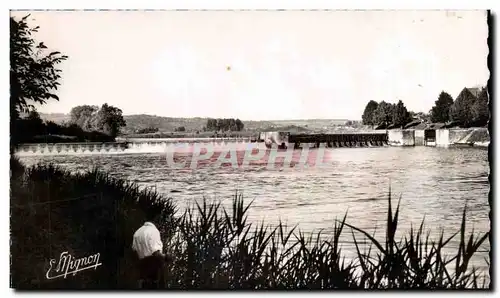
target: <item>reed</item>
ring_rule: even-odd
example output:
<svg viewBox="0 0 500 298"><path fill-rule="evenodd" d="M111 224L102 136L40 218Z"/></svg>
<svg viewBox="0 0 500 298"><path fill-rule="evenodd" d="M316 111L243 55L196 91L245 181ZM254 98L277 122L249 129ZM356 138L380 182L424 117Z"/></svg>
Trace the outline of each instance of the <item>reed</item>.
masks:
<svg viewBox="0 0 500 298"><path fill-rule="evenodd" d="M113 178L97 170L79 174L72 174L51 165L38 165L26 169L18 165L11 172L11 265L12 287L24 289L50 288L124 289L136 287L135 258L130 248L133 233L146 219L161 222L159 226L166 249L176 258L166 269L165 288L174 289L416 289L484 289L489 288L487 272L480 273L468 262L488 237L489 232L481 235L473 232L466 238L466 209L464 208L461 225L451 237L445 238L443 234L437 239L430 239L429 233L423 231L423 220L417 230L413 230L399 240L395 239L399 218L400 202L394 210L389 190L385 239L379 241L372 235L348 223L348 214L332 223L335 232L329 237L322 237L321 231L307 236L297 227L289 228L282 223L272 227L262 223L256 224L248 221L251 204L245 204L242 194L235 193L230 209L223 207L220 202L203 199L180 213L171 198L164 198L151 189L140 189L137 185ZM100 252L103 265L94 271L83 272L63 280L47 281L45 277L49 258L56 258L63 250L82 256ZM339 236L349 232L355 244L356 258L346 259ZM448 257L443 251L455 237L459 237L458 252ZM369 246L363 249L359 244L360 237L368 239Z"/></svg>

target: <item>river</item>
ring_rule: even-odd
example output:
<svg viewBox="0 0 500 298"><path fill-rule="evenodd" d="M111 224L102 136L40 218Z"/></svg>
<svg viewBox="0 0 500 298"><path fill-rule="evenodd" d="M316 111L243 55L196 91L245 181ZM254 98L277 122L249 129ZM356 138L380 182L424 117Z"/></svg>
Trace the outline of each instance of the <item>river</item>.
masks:
<svg viewBox="0 0 500 298"><path fill-rule="evenodd" d="M275 224L280 218L290 226L296 224L304 232L324 230L325 236L332 232L334 219L341 219L348 212L347 222L370 232L377 228L377 237L382 238L385 230L388 191L391 186L394 205L401 196L401 207L397 238L409 231L411 223L416 228L425 216L425 230L431 230L431 238L436 239L442 228L447 236L459 230L463 208L467 202L467 227L470 232L474 226L475 232L484 233L490 230L488 197L489 187L488 179L489 169L487 148L385 147L368 148L337 148L327 149L324 167L284 167L268 168L265 163L254 163L244 167L213 167L209 165L195 169L171 169L164 152L147 153L143 150L121 154L86 155L24 156L20 159L26 164L53 162L71 170L78 171L94 167L99 167L115 176L136 182L142 186L153 186L161 193L174 199L181 210L189 204L204 197L222 200L224 204L229 204L236 190L242 192L247 202L254 200L249 219L255 222L263 220L269 224ZM485 241L472 263L484 271L488 269L484 258L488 258L489 242ZM354 252L350 231L346 230L343 237L344 249L348 255ZM457 251L459 237L449 244L452 253Z"/></svg>

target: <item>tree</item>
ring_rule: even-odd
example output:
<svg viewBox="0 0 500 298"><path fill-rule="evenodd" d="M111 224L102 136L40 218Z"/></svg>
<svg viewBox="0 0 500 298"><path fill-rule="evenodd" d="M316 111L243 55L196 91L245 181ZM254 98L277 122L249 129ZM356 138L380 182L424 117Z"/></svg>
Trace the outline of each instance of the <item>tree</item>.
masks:
<svg viewBox="0 0 500 298"><path fill-rule="evenodd" d="M83 105L81 106L77 106L72 108L70 112L70 124L76 124L84 130L89 131L93 130L93 120L97 115L99 108L98 106Z"/></svg>
<svg viewBox="0 0 500 298"><path fill-rule="evenodd" d="M186 130L187 129L183 126L181 126L177 128L176 127L175 131L180 132L185 132Z"/></svg>
<svg viewBox="0 0 500 298"><path fill-rule="evenodd" d="M151 133L155 133L159 131L159 128L150 126L151 127L144 128L137 130L136 129L136 133L141 134Z"/></svg>
<svg viewBox="0 0 500 298"><path fill-rule="evenodd" d="M469 127L473 122L472 107L475 102L477 98L466 88L464 88L454 102L450 109L450 116L451 120L457 123L463 127Z"/></svg>
<svg viewBox="0 0 500 298"><path fill-rule="evenodd" d="M26 112L34 108L33 103L44 104L47 100L51 99L60 100L54 92L59 84L60 74L61 70L55 66L68 58L59 52L52 52L46 54L47 46L42 42L36 43L33 37L34 33L38 32L39 27L30 28L25 20L30 16L28 15L18 21L11 17L10 22L10 104L11 130L11 152L17 144L17 134L15 122L18 119L21 112Z"/></svg>
<svg viewBox="0 0 500 298"><path fill-rule="evenodd" d="M209 131L217 130L217 121L218 120L209 118L207 121L206 130Z"/></svg>
<svg viewBox="0 0 500 298"><path fill-rule="evenodd" d="M435 105L432 107L431 112L431 121L434 122L446 122L450 120L450 109L453 104L453 99L450 94L447 93L443 91L439 94L438 99L438 100L435 101Z"/></svg>
<svg viewBox="0 0 500 298"><path fill-rule="evenodd" d="M126 123L122 115L122 110L116 107L109 105L106 103L102 105L100 110L99 110L95 119L95 126L98 130L103 132L108 135L115 137L119 134L120 128L126 126Z"/></svg>
<svg viewBox="0 0 500 298"><path fill-rule="evenodd" d="M207 121L206 130L209 131L239 131L243 130L244 126L243 122L241 120L237 119L229 118L230 119L223 118L225 119L208 119Z"/></svg>
<svg viewBox="0 0 500 298"><path fill-rule="evenodd" d="M225 124L224 126L224 119L217 119L216 122L217 120L216 125L216 130L218 131L222 130L222 131L226 130L224 128Z"/></svg>
<svg viewBox="0 0 500 298"><path fill-rule="evenodd" d="M126 123L122 115L122 111L118 108L109 105L106 103L99 108L96 106L83 105L72 108L70 114L71 119L69 124L77 126L85 131L95 131L103 133L114 138L118 135L120 128L126 126ZM147 132L151 132L149 127ZM154 128L151 130L159 130Z"/></svg>
<svg viewBox="0 0 500 298"><path fill-rule="evenodd" d="M472 113L474 125L480 126L484 126L488 123L489 117L488 97L488 93L486 88L483 88L478 96L477 100L476 100L472 106Z"/></svg>
<svg viewBox="0 0 500 298"><path fill-rule="evenodd" d="M373 116L373 124L376 125L382 125L387 126L393 122L393 113L394 105L383 101L378 104L378 108L374 111Z"/></svg>
<svg viewBox="0 0 500 298"><path fill-rule="evenodd" d="M238 131L242 131L244 129L244 125L242 121L240 119L236 119L237 132Z"/></svg>
<svg viewBox="0 0 500 298"><path fill-rule="evenodd" d="M407 109L401 100L399 100L397 104L394 106L393 111L393 122L395 126L400 127L401 127L410 122L410 114L407 110Z"/></svg>
<svg viewBox="0 0 500 298"><path fill-rule="evenodd" d="M363 124L366 125L375 125L374 120L374 116L373 118L374 113L378 106L378 103L372 100L370 100L366 106L363 113L362 118Z"/></svg>
<svg viewBox="0 0 500 298"><path fill-rule="evenodd" d="M229 118L228 125L229 127L227 128L231 131L238 131L235 119L231 118L230 120Z"/></svg>

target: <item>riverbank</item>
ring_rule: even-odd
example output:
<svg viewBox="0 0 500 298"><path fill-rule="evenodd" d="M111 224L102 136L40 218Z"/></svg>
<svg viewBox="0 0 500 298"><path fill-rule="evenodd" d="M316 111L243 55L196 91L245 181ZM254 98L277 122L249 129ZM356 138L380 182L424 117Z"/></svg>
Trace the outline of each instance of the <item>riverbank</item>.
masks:
<svg viewBox="0 0 500 298"><path fill-rule="evenodd" d="M109 176L99 171L93 171L81 174L72 174L52 166L38 166L26 168L13 160L11 183L11 225L12 229L11 266L13 287L26 289L41 288L95 288L99 289L134 288L136 279L134 258L130 249L133 232L151 215L165 224L159 226L167 248L177 258L169 269L167 287L180 289L197 288L238 289L398 288L471 288L484 286L480 277L473 274L468 262L480 243L486 239L488 234L471 237L471 246L467 245L465 225L456 228L462 245L452 262L445 266L442 248L449 243L447 239L428 239L429 254L419 251L425 232L419 229L407 237L408 242L400 242L393 238L397 230L398 208L391 205L389 199L387 228L389 232L382 243L372 239L373 249L370 257L365 256L361 248L353 264L342 260L343 253L338 242L340 233L353 233L353 241L357 243L370 236L349 225L349 218L336 222L334 236L326 241L306 237L297 230L288 230L281 225L275 228L252 225L245 220L251 210L239 194L234 197L232 210L223 210L218 203L206 203L192 208L188 214L175 214L176 207L169 198L160 197L156 192L141 190L135 185ZM65 279L46 280L49 259L57 259L64 250L77 257L100 253L101 266L95 269L80 272Z"/></svg>

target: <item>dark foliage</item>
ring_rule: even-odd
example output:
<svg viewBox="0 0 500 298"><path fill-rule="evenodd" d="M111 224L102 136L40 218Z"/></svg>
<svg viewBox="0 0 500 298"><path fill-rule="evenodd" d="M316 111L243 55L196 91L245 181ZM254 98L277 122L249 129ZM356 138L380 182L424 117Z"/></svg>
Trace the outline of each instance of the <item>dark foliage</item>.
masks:
<svg viewBox="0 0 500 298"><path fill-rule="evenodd" d="M45 123L42 121L36 111L32 111L27 118L23 118L13 121L16 133L17 133L16 138L19 143L48 143L71 142L110 142L114 141L114 138L101 132L91 131L85 131L76 124L67 125L60 125L49 121Z"/></svg>
<svg viewBox="0 0 500 298"><path fill-rule="evenodd" d="M410 114L405 106L401 100L399 100L397 104L393 106L393 115L392 117L394 126L397 127L403 127L408 123L412 120L411 119Z"/></svg>
<svg viewBox="0 0 500 298"><path fill-rule="evenodd" d="M477 99L472 106L472 111L473 121L475 126L485 126L487 125L490 118L490 116L488 104L488 97L489 99L488 93L486 88L483 88L480 93Z"/></svg>
<svg viewBox="0 0 500 298"><path fill-rule="evenodd" d="M139 129L135 132L138 134L155 133L159 131L160 130L156 127L146 127L148 128Z"/></svg>
<svg viewBox="0 0 500 298"><path fill-rule="evenodd" d="M122 127L126 126L126 123L122 115L121 109L109 105L106 103L101 106L102 107L85 105L72 108L70 115L70 122L77 125L86 131L97 131L115 138L119 133Z"/></svg>
<svg viewBox="0 0 500 298"><path fill-rule="evenodd" d="M438 100L435 101L435 105L432 107L431 112L431 121L437 123L444 123L449 121L450 117L450 108L453 104L453 98L447 93L443 91L439 94Z"/></svg>
<svg viewBox="0 0 500 298"><path fill-rule="evenodd" d="M363 113L362 117L362 121L364 125L375 125L374 120L374 113L378 106L378 103L372 100L370 100L366 106Z"/></svg>
<svg viewBox="0 0 500 298"><path fill-rule="evenodd" d="M239 131L243 130L244 126L244 125L241 120L237 119L229 118L231 119L227 119L223 118L225 119L209 119L207 120L206 129L208 131Z"/></svg>
<svg viewBox="0 0 500 298"><path fill-rule="evenodd" d="M471 127L474 121L473 110L473 106L477 99L467 88L464 88L454 102L450 109L450 116L451 120L457 123L462 127Z"/></svg>
<svg viewBox="0 0 500 298"><path fill-rule="evenodd" d="M97 106L81 105L83 106L77 106L72 108L70 112L70 123L75 124L85 130L90 130L95 129L96 123L96 118L99 107Z"/></svg>
<svg viewBox="0 0 500 298"><path fill-rule="evenodd" d="M374 111L373 116L373 123L376 125L382 125L387 126L393 123L394 105L383 101L381 102L380 102L376 110Z"/></svg>
<svg viewBox="0 0 500 298"><path fill-rule="evenodd" d="M51 165L36 166L25 170L17 163L11 178L11 261L12 287L20 289L48 289L52 288L67 289L92 288L96 289L125 288L135 285L134 258L130 251L133 232L147 220L160 222L166 225L159 228L168 231L175 210L169 199L161 200L157 194L149 190L141 190L136 186L120 180L116 180L101 172L94 170L84 174L70 174ZM47 280L45 276L50 258L57 259L65 250L78 258L99 252L102 264L96 271L91 270L63 279Z"/></svg>
<svg viewBox="0 0 500 298"><path fill-rule="evenodd" d="M488 103L488 93L486 88L482 88L478 95L476 88L469 89L464 88L455 101L448 93L442 91L431 110L426 114L422 112L416 113L408 111L401 100L396 104L391 104L383 101L378 103L372 100L366 106L362 116L363 124L376 126L376 129L397 128L403 127L412 121L416 118L423 122L446 123L446 127L460 126L465 128L477 126L486 126L490 117Z"/></svg>
<svg viewBox="0 0 500 298"><path fill-rule="evenodd" d="M179 216L171 199L163 198L153 191L140 189L136 186L94 170L87 173L72 175L55 167L39 165L25 170L14 160L11 178L11 216L12 238L11 257L12 287L26 289L49 288L73 288L118 289L135 288L137 279L136 260L131 248L132 235L147 219L156 222L162 234L166 250L174 256L174 261L166 267L164 287L174 289L439 289L484 288L486 279L468 264L472 256L487 238L489 234L465 236L466 224L465 209L459 231L450 238L441 237L434 242L422 231L423 221L418 231L412 230L400 240L396 240L399 212L399 202L394 213L389 194L386 236L383 243L364 231L346 222L347 214L342 220L333 222L334 228L332 236L326 240L320 233L308 237L296 228L289 229L281 223L274 227L247 222L250 205L245 205L242 196L237 194L230 209L223 208L218 202L210 203L205 200L192 206ZM100 252L103 265L94 271L90 270L64 279L48 281L45 277L48 258L57 258L64 250L78 257ZM346 230L351 233L357 249L357 256L350 260L345 258L339 238ZM450 242L459 233L459 247L456 253L448 257L443 252ZM368 252L359 246L360 235L369 242Z"/></svg>
<svg viewBox="0 0 500 298"><path fill-rule="evenodd" d="M47 54L48 47L42 42L36 43L34 37L34 33L38 32L39 27L30 28L26 21L29 15L24 17L20 20L15 20L12 16L10 19L10 110L11 126L10 124L11 138L11 153L20 141L17 137L23 134L16 131L16 121L19 117L20 113L25 113L34 108L33 103L42 104L51 99L59 100L54 92L59 84L60 74L61 70L55 67L60 63L69 58L56 51Z"/></svg>
<svg viewBox="0 0 500 298"><path fill-rule="evenodd" d="M187 129L183 126L181 126L177 128L176 127L175 131L180 132L185 132L186 130Z"/></svg>

